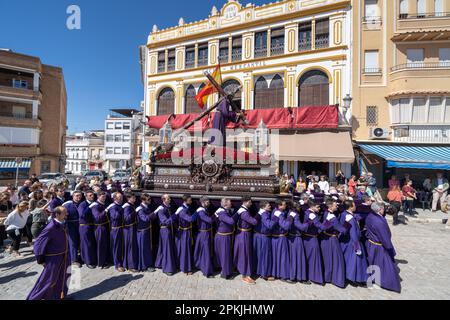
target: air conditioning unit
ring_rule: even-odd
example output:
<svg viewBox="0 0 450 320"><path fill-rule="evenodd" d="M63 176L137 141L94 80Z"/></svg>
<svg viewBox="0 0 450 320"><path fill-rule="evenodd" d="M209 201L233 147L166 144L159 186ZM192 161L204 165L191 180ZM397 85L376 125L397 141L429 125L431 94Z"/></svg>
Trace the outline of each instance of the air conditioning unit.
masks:
<svg viewBox="0 0 450 320"><path fill-rule="evenodd" d="M388 139L389 137L389 130L386 128L369 128L369 139Z"/></svg>

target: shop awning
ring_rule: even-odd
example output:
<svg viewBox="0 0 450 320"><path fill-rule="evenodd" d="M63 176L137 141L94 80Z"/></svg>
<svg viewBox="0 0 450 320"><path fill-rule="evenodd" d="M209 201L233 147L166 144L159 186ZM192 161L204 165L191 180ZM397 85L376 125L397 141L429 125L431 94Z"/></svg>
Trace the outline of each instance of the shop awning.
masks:
<svg viewBox="0 0 450 320"><path fill-rule="evenodd" d="M0 171L13 171L19 168L19 170L26 170L30 169L31 165L31 159L23 159L21 164L19 165L17 164L15 159L0 159Z"/></svg>
<svg viewBox="0 0 450 320"><path fill-rule="evenodd" d="M364 151L372 153L387 160L387 167L403 168L430 169L450 170L450 147L446 146L408 146L386 145L381 145L361 144L360 146Z"/></svg>
<svg viewBox="0 0 450 320"><path fill-rule="evenodd" d="M302 134L290 134L272 135L272 152L278 155L278 160L291 161L318 162L345 163L353 163L355 159L352 142L349 132L318 132Z"/></svg>

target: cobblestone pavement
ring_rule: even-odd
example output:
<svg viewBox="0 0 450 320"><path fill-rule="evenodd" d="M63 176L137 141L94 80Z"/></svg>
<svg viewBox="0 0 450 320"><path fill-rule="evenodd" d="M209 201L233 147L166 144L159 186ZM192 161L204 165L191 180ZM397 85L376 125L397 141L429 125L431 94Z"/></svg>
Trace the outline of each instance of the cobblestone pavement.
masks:
<svg viewBox="0 0 450 320"><path fill-rule="evenodd" d="M111 268L107 270L81 268L81 288L77 291L70 291L68 296L74 299L91 299L112 300L135 299L212 299L216 300L227 299L249 299L253 300L276 299L437 299L450 299L450 231L441 224L417 221L409 221L409 224L392 227L393 241L397 251L397 257L401 271L402 285L402 293L399 294L380 289L355 288L350 286L343 290L331 285L322 286L316 285L291 284L258 280L256 285L247 285L241 281L239 276L232 280L227 281L220 278L206 279L198 272L191 276L180 274L169 277L160 272L135 274L127 273L118 273ZM42 267L36 264L30 248L22 248L23 258L15 259L5 253L0 253L0 300L25 299L38 277Z"/></svg>

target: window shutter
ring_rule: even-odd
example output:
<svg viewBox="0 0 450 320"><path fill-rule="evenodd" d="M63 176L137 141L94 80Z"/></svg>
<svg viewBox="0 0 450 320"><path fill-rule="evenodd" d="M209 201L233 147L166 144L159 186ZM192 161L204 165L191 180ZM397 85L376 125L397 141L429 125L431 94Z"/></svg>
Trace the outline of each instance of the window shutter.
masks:
<svg viewBox="0 0 450 320"><path fill-rule="evenodd" d="M426 123L426 102L425 98L414 98L413 103L413 116L412 123Z"/></svg>
<svg viewBox="0 0 450 320"><path fill-rule="evenodd" d="M442 121L442 113L443 109L442 100L440 97L432 97L431 99L430 97L429 108L429 122L432 123L441 123Z"/></svg>
<svg viewBox="0 0 450 320"><path fill-rule="evenodd" d="M410 123L411 121L411 109L410 100L408 99L400 99L400 122L403 123Z"/></svg>

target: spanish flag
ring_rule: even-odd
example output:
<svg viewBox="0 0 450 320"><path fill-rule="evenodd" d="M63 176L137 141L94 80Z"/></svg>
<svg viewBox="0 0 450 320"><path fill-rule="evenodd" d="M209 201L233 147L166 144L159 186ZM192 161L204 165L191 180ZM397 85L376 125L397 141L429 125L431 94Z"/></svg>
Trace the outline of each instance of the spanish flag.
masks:
<svg viewBox="0 0 450 320"><path fill-rule="evenodd" d="M204 88L195 96L195 98L201 108L203 109L207 102L208 97L212 94L216 92L217 92L217 90L212 84L209 80L208 82ZM220 62L215 69L211 76L212 76L219 85L222 85L222 76L220 66Z"/></svg>

